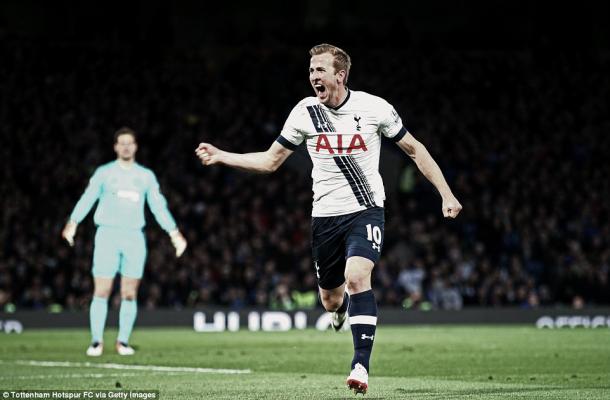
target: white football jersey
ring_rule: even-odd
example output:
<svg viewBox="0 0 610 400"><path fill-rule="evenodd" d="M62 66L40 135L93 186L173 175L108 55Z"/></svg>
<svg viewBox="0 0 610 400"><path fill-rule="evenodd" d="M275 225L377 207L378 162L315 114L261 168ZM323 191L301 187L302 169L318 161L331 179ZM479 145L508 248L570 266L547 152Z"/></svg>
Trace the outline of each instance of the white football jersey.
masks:
<svg viewBox="0 0 610 400"><path fill-rule="evenodd" d="M398 142L407 132L399 116L391 105L382 98L360 91L350 91L344 102L336 108L330 108L320 103L317 97L307 97L296 105L291 112L277 141L284 146L293 150L305 140L307 148L313 163L312 177L313 181L313 199L312 216L319 217L342 215L359 211L376 206L383 207L385 195L382 179L379 173L379 161L381 145L381 134Z"/></svg>

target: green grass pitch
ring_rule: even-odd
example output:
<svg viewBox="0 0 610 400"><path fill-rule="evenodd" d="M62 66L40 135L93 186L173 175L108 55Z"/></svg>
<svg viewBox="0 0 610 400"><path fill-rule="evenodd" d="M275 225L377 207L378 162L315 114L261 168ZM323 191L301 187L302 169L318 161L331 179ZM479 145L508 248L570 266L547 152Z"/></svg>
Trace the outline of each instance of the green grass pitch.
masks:
<svg viewBox="0 0 610 400"><path fill-rule="evenodd" d="M354 399L344 384L352 354L351 334L310 330L271 333L242 331L230 333L196 333L189 329L145 329L136 327L131 341L138 353L131 357L119 357L109 345L101 358L87 358L84 353L89 339L87 330L31 330L19 335L0 335L0 389L91 389L158 390L162 399ZM378 327L372 360L368 399L610 399L610 329L577 329L543 330L520 326L448 326L410 327ZM149 366L250 370L237 374L183 370L155 371ZM104 368L94 364L138 364L143 369L119 369L122 365ZM105 339L107 344L113 343L117 331L108 330ZM48 365L31 361L54 361Z"/></svg>

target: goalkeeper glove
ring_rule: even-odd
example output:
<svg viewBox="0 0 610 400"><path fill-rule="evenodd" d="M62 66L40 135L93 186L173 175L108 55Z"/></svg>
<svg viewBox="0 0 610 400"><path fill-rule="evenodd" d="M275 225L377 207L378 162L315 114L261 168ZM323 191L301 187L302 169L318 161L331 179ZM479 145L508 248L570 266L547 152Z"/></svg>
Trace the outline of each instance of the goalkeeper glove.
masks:
<svg viewBox="0 0 610 400"><path fill-rule="evenodd" d="M187 242L185 238L183 236L177 228L169 233L171 240L172 244L175 248L176 252L176 257L180 257L183 253L185 250L187 246Z"/></svg>
<svg viewBox="0 0 610 400"><path fill-rule="evenodd" d="M62 237L67 241L70 246L74 246L74 238L78 224L74 221L70 220L66 224L62 232Z"/></svg>

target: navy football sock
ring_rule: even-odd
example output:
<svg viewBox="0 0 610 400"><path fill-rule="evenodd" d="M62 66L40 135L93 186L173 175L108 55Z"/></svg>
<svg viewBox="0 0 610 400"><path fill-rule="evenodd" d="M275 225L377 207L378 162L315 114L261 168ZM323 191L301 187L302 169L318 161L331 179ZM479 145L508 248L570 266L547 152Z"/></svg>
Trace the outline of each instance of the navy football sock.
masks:
<svg viewBox="0 0 610 400"><path fill-rule="evenodd" d="M377 320L377 307L374 295L372 290L367 291L352 295L350 297L348 314L353 338L354 350L354 355L351 366L352 370L356 364L360 363L368 372L369 368L369 362L373 344Z"/></svg>
<svg viewBox="0 0 610 400"><path fill-rule="evenodd" d="M339 313L344 313L347 311L349 302L349 296L347 292L346 293L345 291L342 305L338 308L336 312Z"/></svg>

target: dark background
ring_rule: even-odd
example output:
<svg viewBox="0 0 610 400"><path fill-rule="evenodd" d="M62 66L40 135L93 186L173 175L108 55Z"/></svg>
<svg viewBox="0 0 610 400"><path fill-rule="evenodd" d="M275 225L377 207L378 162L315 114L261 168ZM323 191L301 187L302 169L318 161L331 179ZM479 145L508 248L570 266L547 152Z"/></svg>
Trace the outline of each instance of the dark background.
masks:
<svg viewBox="0 0 610 400"><path fill-rule="evenodd" d="M35 0L14 1L8 0L1 7L4 37L47 41L67 41L92 46L92 42L137 46L144 51L175 48L202 49L220 46L284 46L292 48L311 47L311 43L327 42L340 43L347 48L366 46L381 47L396 46L403 49L415 46L423 48L481 49L494 50L550 48L581 51L608 48L610 32L607 22L610 6L604 1L557 2L543 1L479 1L377 2L358 0L348 2L328 1L304 1L292 3L289 9L283 1L245 2L204 2L193 0L174 2L161 0L99 3L62 0L50 2Z"/></svg>
<svg viewBox="0 0 610 400"><path fill-rule="evenodd" d="M381 306L455 309L467 306L584 306L610 303L610 225L608 221L610 46L609 4L602 2L441 1L392 3L363 1L339 2L304 1L287 6L284 1L256 2L145 1L135 2L7 1L0 3L0 306L9 311L22 308L87 309L92 291L90 267L94 229L90 215L78 228L76 248L70 249L60 239L61 229L96 166L113 159L112 134L125 124L139 132L138 161L156 172L173 214L190 243L186 254L176 262L168 238L148 214L149 257L139 303L147 308L222 305L237 308L255 306L287 309L313 306L316 286L309 251L311 186L306 155L300 150L275 175L261 177L217 167L203 169L192 154L203 139L233 151L264 151L277 136L292 106L312 92L307 81L308 49L321 41L339 45L353 57L349 87L382 96L395 106L409 130L429 148L465 208L457 221L442 220L439 196L392 143L383 144L382 169L386 185L386 242L373 284Z"/></svg>

